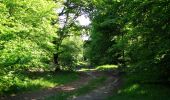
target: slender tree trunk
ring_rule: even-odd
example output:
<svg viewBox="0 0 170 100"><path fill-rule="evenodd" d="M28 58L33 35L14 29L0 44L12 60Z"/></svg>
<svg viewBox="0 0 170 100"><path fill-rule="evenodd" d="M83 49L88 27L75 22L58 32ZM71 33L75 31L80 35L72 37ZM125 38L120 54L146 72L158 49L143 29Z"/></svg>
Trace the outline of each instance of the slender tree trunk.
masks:
<svg viewBox="0 0 170 100"><path fill-rule="evenodd" d="M58 54L54 54L54 64L58 65Z"/></svg>
<svg viewBox="0 0 170 100"><path fill-rule="evenodd" d="M54 43L56 46L56 51L58 52L53 54L53 55L55 67L55 72L56 72L60 71L59 60L59 52L58 54L60 44L58 44L60 43L55 41Z"/></svg>
<svg viewBox="0 0 170 100"><path fill-rule="evenodd" d="M61 71L58 61L58 57L59 57L58 53L56 54L54 54L54 63L56 67L55 70L55 72Z"/></svg>
<svg viewBox="0 0 170 100"><path fill-rule="evenodd" d="M123 68L125 65L125 52L124 47L125 49L124 44L125 46L124 41L124 35L122 31L122 36L123 46L122 50L123 48L122 53L122 60Z"/></svg>

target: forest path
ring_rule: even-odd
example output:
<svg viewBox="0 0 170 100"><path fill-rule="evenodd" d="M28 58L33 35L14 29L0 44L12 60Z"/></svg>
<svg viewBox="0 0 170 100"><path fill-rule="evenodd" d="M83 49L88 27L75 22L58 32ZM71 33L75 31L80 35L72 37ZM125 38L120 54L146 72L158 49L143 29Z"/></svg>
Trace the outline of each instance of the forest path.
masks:
<svg viewBox="0 0 170 100"><path fill-rule="evenodd" d="M114 91L116 87L117 88L120 83L118 76L119 75L115 75L111 72L105 72L93 71L89 71L87 72L82 72L80 75L80 79L77 80L71 83L59 86L54 87L52 88L44 89L37 91L33 92L29 92L21 94L13 95L2 98L0 99L5 100L42 100L47 97L52 96L62 91L63 92L71 92L79 88L88 84L90 80L95 79L98 77L103 76L107 76L107 79L102 86L98 87L96 87L98 88L91 91L91 92L84 95L83 95L76 97L73 96L67 99L72 100L103 100L112 93L113 89Z"/></svg>
<svg viewBox="0 0 170 100"><path fill-rule="evenodd" d="M84 95L83 95L76 97L69 98L68 100L105 100L108 96L112 95L113 91L118 89L118 86L119 88L121 82L119 77L117 76L119 75L115 75L112 73L104 73L105 74L107 74L107 79L102 86L99 87L91 91L91 92ZM103 73L99 72L101 73L99 74L103 74Z"/></svg>

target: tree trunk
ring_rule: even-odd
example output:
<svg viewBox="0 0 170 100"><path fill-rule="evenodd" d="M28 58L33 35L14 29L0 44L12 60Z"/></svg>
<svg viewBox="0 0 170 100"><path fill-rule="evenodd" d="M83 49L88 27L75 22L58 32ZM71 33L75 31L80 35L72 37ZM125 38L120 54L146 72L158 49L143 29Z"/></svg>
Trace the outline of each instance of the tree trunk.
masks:
<svg viewBox="0 0 170 100"><path fill-rule="evenodd" d="M61 71L60 67L59 66L58 59L59 55L58 54L54 54L54 64L56 65L55 72Z"/></svg>

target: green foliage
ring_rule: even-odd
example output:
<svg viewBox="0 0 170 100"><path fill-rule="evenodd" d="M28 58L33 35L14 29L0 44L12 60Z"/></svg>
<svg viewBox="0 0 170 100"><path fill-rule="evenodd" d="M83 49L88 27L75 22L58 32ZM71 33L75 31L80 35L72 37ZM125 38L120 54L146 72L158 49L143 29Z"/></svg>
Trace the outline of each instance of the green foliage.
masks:
<svg viewBox="0 0 170 100"><path fill-rule="evenodd" d="M103 0L103 1L96 3L96 10L92 19L92 20L91 39L89 44L90 48L87 54L89 55L89 58L92 64L95 65L112 64L117 64L121 61L119 59L121 56L121 49L115 46L116 44L115 40L115 36L120 35L121 35L121 26L119 21L119 17L121 16L118 15L120 7L119 9L118 7L120 4L113 1L111 1ZM99 4L102 3L101 5ZM101 6L102 4L102 8ZM104 9L105 8L107 9Z"/></svg>
<svg viewBox="0 0 170 100"><path fill-rule="evenodd" d="M169 52L170 39L167 37L170 37L169 30L168 26L170 25L167 22L169 16L169 12L170 6L167 5L169 2L165 0L161 0L157 1L135 1L125 2L127 3L124 11L128 12L125 16L127 20L126 24L125 25L125 29L127 32L124 36L126 45L125 50L126 48L126 55L129 59L129 62L132 66L135 71L140 72L142 71L148 73L154 72L155 74L153 75L158 74L154 77L158 77L161 79L168 79L166 78L170 75L166 73L170 70L168 62L170 61L169 56L168 58Z"/></svg>
<svg viewBox="0 0 170 100"><path fill-rule="evenodd" d="M0 33L0 66L1 70L3 68L12 67L16 69L19 68L40 67L44 67L50 63L54 49L52 42L51 44L53 37L55 37L54 31L55 32L56 31L56 27L51 25L51 19L56 17L56 13L55 15L54 9L58 7L56 7L54 2L45 0L28 0L30 1L22 0L5 0L0 2Z"/></svg>
<svg viewBox="0 0 170 100"><path fill-rule="evenodd" d="M26 76L21 74L15 74L22 70L32 69L37 68L45 68L49 67L49 66L53 59L52 60L53 53L55 49L54 46L52 42L54 37L56 37L55 33L57 30L57 24L55 25L51 25L51 21L54 19L58 19L55 11L58 7L58 2L57 4L51 0L0 0L0 92L17 91L19 91L25 89L27 90L30 86L31 89L38 87L52 86L56 83L51 83L43 79L38 79L36 80L30 79Z"/></svg>
<svg viewBox="0 0 170 100"><path fill-rule="evenodd" d="M87 1L83 0L79 1L80 0L64 0L62 4L64 6L61 8L61 12L59 12L59 23L61 24L57 33L57 35L58 37L54 39L54 43L56 48L56 50L54 53L54 62L56 66L56 71L64 69L71 70L75 67L80 59L80 56L82 56L82 45L82 41L79 36L81 36L82 32L80 31L84 29L83 28L77 21L77 18L83 14L83 12L86 8ZM54 22L55 23L58 21ZM76 40L73 40L74 39ZM81 43L78 43L79 42Z"/></svg>
<svg viewBox="0 0 170 100"><path fill-rule="evenodd" d="M61 2L57 0L9 0L1 0L0 3L0 82L0 90L5 91L10 91L10 88L15 89L19 86L27 87L27 84L32 84L31 81L37 83L40 87L42 80L48 85L53 86L54 84L47 82L43 79L37 80L27 80L25 75L21 80L21 75L15 73L21 70L37 68L47 68L53 61L63 69L71 70L83 60L83 53L85 54L86 61L90 61L91 65L97 65L112 64L121 65L123 69L133 73L137 76L143 75L140 78L146 81L146 77L148 77L154 81L157 80L169 81L170 77L170 27L169 23L170 13L170 4L169 0L156 0L158 1L140 0L64 0L62 3L64 5L63 10L58 16L65 16L63 26L58 27L59 20L56 13L56 10ZM86 12L88 13L92 21L90 32L90 39L85 43L83 52L83 43L80 37L82 27L75 21L77 17ZM128 92L136 89L141 86L137 84L126 90L123 92ZM95 69L102 70L113 68L107 65L108 66L100 66ZM23 80L28 82L21 84ZM127 67L124 67L126 63Z"/></svg>
<svg viewBox="0 0 170 100"><path fill-rule="evenodd" d="M68 37L64 39L61 45L60 50L61 51L63 52L59 55L59 61L60 61L59 63L62 67L62 69L71 70L73 70L79 63L80 62L83 60L83 42L80 36L70 36L72 37Z"/></svg>
<svg viewBox="0 0 170 100"><path fill-rule="evenodd" d="M92 20L91 39L89 44L90 48L88 52L89 58L92 64L96 65L109 64L120 64L122 67L126 64L130 66L128 71L139 72L150 73L154 73L155 77L162 79L168 80L169 74L168 73L170 70L169 64L170 60L170 50L169 52L170 46L169 19L170 8L168 0L149 1L147 0L143 1L137 0L126 1L128 0L109 0L111 1L105 0L100 1L98 0L94 0L95 10L92 14L93 15ZM145 76L148 77L150 76Z"/></svg>

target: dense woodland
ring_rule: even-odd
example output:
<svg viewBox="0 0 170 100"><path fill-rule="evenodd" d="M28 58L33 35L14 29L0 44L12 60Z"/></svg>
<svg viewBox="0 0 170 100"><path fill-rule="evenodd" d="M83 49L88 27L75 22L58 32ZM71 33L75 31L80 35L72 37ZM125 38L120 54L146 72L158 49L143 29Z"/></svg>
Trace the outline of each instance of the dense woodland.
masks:
<svg viewBox="0 0 170 100"><path fill-rule="evenodd" d="M22 87L21 90L27 87L28 83L20 83L31 81L25 78L24 73L39 71L45 72L47 71L60 72L64 70L70 71L74 71L80 68L94 68L98 66L109 64L118 66L117 70L124 76L129 75L135 77L133 80L140 83L169 84L170 80L170 0L0 0L0 94L5 94L14 91L18 91L18 88ZM91 21L90 25L85 26L80 24L76 19L82 15L88 17ZM88 36L88 40L83 40L82 36Z"/></svg>
<svg viewBox="0 0 170 100"><path fill-rule="evenodd" d="M169 0L158 0L154 1L140 0L131 1L123 0L118 1L114 0L103 0L101 1L95 2L95 6L96 10L93 15L91 27L91 39L89 45L89 53L88 53L91 63L99 65L108 63L109 64L119 64L123 69L127 69L128 72L141 73L152 79L154 78L158 79L162 79L169 80L169 72L170 70L169 65L170 56L169 51L170 47L169 18L170 18L169 11L170 4Z"/></svg>

